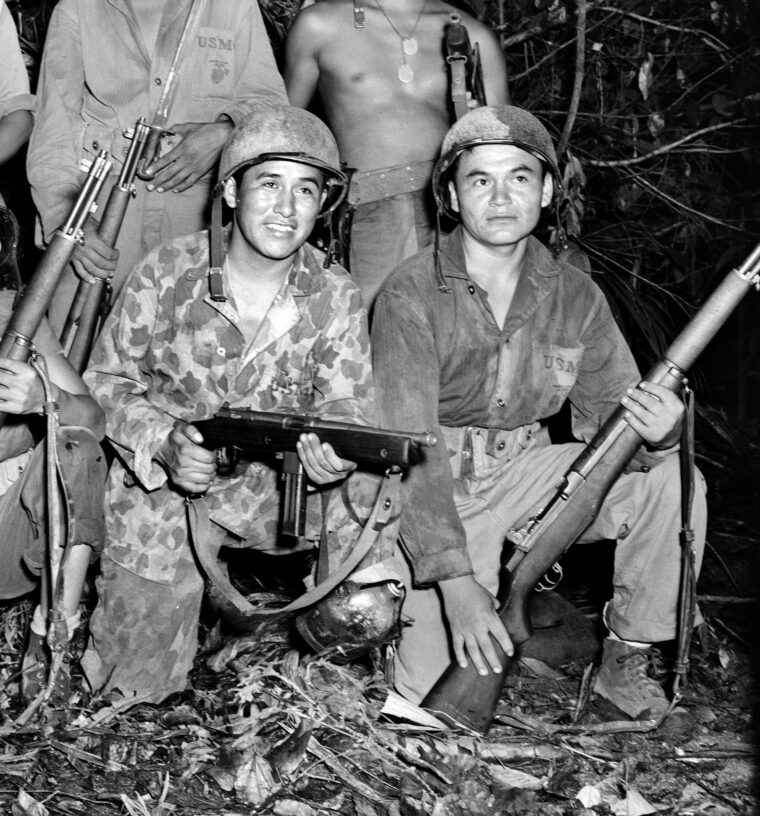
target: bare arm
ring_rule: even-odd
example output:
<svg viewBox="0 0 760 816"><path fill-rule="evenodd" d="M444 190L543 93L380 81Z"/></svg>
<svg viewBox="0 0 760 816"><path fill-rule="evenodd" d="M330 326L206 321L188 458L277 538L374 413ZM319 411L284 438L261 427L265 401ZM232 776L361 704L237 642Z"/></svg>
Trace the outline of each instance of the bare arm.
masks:
<svg viewBox="0 0 760 816"><path fill-rule="evenodd" d="M316 92L319 82L320 70L317 56L320 38L319 11L318 6L311 6L301 12L296 19L289 33L285 49L285 66L284 79L290 103L295 106L305 108L309 105Z"/></svg>
<svg viewBox="0 0 760 816"><path fill-rule="evenodd" d="M45 353L44 358L50 380L53 386L53 397L59 408L59 420L62 425L75 425L89 428L99 439L103 438L105 427L104 413L89 393L83 381L61 353ZM15 415L39 414L45 398L43 386L39 376L30 364L6 358L0 358L0 410Z"/></svg>
<svg viewBox="0 0 760 816"><path fill-rule="evenodd" d="M478 23L476 29L468 24L473 38L479 45L487 104L491 106L497 106L511 103L508 85L508 75L505 57L498 39L490 29Z"/></svg>
<svg viewBox="0 0 760 816"><path fill-rule="evenodd" d="M10 113L0 121L0 165L12 158L27 141L32 131L33 120L31 112L27 110L17 110Z"/></svg>
<svg viewBox="0 0 760 816"><path fill-rule="evenodd" d="M54 386L54 394L59 405L59 419L62 425L75 425L89 428L99 440L105 435L105 416L103 411L93 398L79 375L62 353L45 355L49 375Z"/></svg>

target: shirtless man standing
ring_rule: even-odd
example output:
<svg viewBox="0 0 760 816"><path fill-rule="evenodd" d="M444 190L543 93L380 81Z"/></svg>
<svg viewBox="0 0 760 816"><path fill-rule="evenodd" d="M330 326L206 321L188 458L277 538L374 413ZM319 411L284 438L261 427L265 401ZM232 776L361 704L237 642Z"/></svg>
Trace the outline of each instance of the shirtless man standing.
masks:
<svg viewBox="0 0 760 816"><path fill-rule="evenodd" d="M435 219L429 187L434 161L450 122L447 66L444 55L444 30L453 13L459 13L473 43L479 43L487 102L492 106L509 103L506 63L498 40L486 25L441 0L369 0L363 9L359 0L344 0L322 0L301 10L290 32L286 46L285 82L291 104L306 108L318 90L330 128L335 134L343 161L355 170L348 199L353 210L350 268L369 307L383 279L403 260L432 241Z"/></svg>

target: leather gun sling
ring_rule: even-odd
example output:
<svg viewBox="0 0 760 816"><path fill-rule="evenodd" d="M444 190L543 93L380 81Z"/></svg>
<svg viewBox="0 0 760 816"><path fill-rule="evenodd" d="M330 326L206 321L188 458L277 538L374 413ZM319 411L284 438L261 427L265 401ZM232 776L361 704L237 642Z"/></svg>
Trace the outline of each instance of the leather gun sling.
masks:
<svg viewBox="0 0 760 816"><path fill-rule="evenodd" d="M284 607L273 609L263 609L252 604L233 586L219 559L218 537L212 534L208 505L203 497L187 498L188 518L191 542L200 564L208 579L237 613L253 623L266 617L288 615L307 608L323 598L345 580L356 568L370 551L384 527L394 519L400 487L401 472L388 471L385 475L369 518L350 555L325 580Z"/></svg>

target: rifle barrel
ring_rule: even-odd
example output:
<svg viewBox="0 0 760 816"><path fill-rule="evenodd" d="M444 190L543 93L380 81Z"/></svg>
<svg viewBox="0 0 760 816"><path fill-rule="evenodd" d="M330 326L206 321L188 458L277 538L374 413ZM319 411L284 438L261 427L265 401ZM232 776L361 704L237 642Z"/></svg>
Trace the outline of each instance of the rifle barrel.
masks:
<svg viewBox="0 0 760 816"><path fill-rule="evenodd" d="M97 279L91 284L80 281L62 332L61 341L71 365L81 374L88 360L96 332L106 285L105 280ZM98 234L108 246L115 247L129 203L135 194L134 183L139 162L146 147L149 131L145 118L141 117L127 134L132 139L118 178L111 190L98 227Z"/></svg>
<svg viewBox="0 0 760 816"><path fill-rule="evenodd" d="M94 208L97 197L112 166L106 151L102 151L91 165L83 186L64 226L57 232L32 275L0 341L0 355L23 363L29 359L33 338L42 320L63 273L81 236L84 223ZM4 424L6 414L0 411L0 428Z"/></svg>

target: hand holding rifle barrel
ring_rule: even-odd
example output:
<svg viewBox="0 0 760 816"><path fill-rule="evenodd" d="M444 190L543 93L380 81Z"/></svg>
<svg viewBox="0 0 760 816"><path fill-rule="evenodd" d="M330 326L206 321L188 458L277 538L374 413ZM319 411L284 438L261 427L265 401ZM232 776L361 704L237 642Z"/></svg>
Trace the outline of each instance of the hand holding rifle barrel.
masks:
<svg viewBox="0 0 760 816"><path fill-rule="evenodd" d="M61 337L61 341L70 363L80 374L85 368L103 309L107 283L101 276L91 281L80 280ZM135 194L134 184L138 166L145 150L150 130L144 118L140 118L132 129L125 134L132 140L118 179L111 191L97 229L99 236L109 248L115 246L129 203Z"/></svg>

